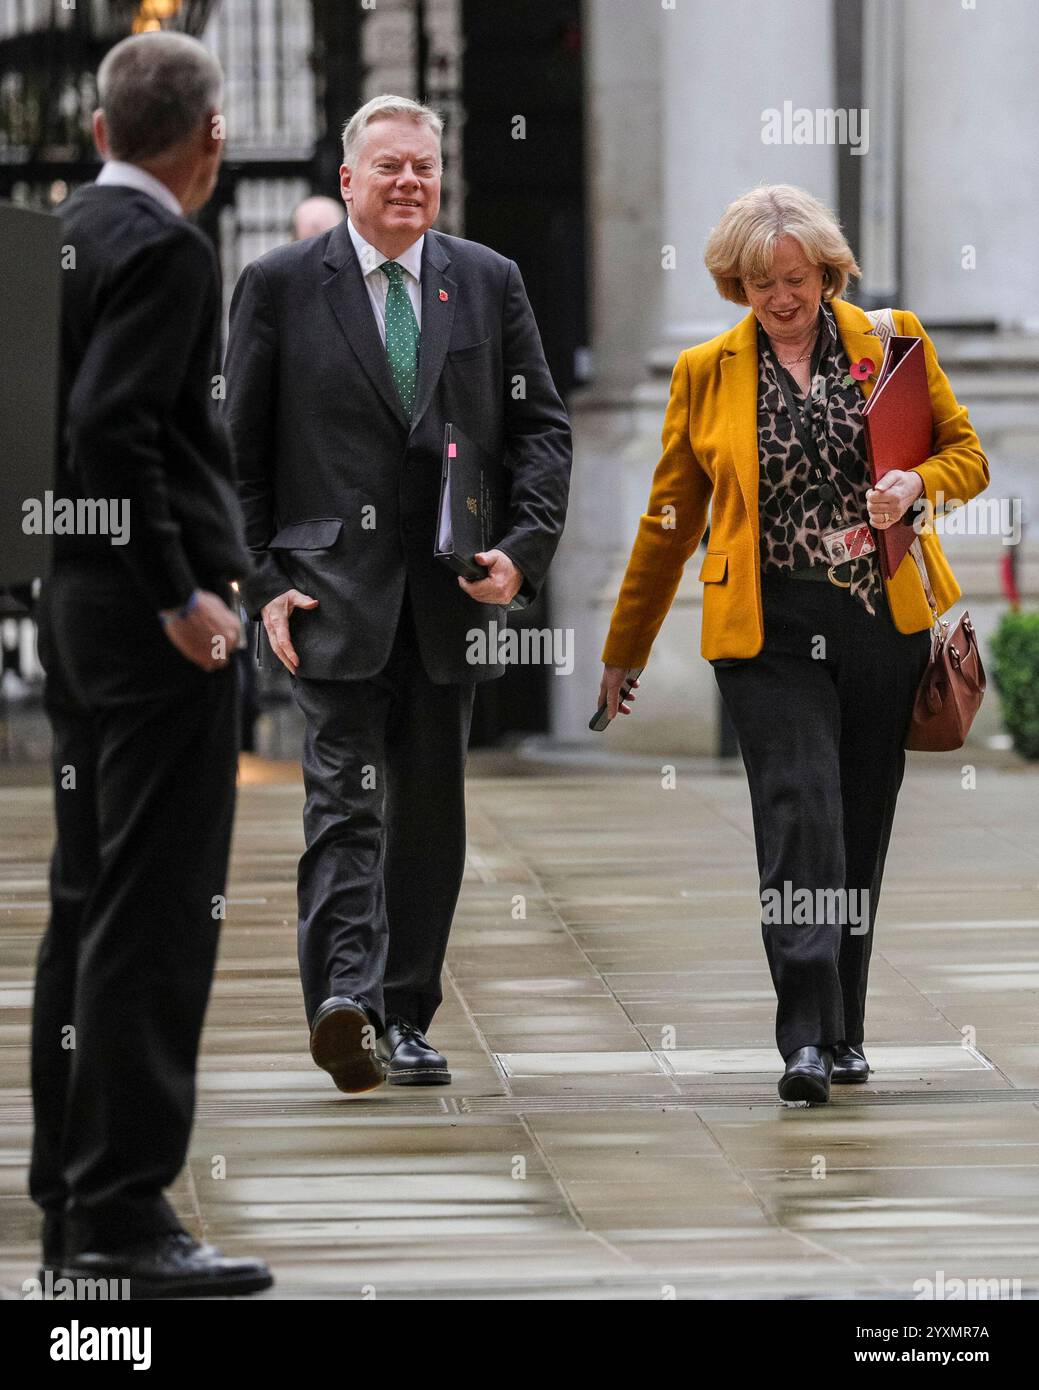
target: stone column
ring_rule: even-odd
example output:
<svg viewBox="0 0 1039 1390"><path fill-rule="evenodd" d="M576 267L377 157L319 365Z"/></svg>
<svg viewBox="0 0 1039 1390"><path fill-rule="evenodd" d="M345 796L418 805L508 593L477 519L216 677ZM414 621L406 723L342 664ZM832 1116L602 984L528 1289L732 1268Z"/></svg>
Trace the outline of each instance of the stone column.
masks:
<svg viewBox="0 0 1039 1390"><path fill-rule="evenodd" d="M859 245L855 249L862 271L858 302L866 307L894 307L899 279L899 233L903 72L903 0L870 0L863 11L863 102L869 113L870 139L868 154L862 158L861 185L861 223Z"/></svg>
<svg viewBox="0 0 1039 1390"><path fill-rule="evenodd" d="M1039 259L1036 255L1036 212L1035 172L1039 159L1039 84L1036 80L1036 57L1039 52L1039 7L1034 0L1000 0L1000 4L917 0L904 7L905 34L903 299L924 321L995 320L1002 326L1039 332Z"/></svg>
<svg viewBox="0 0 1039 1390"><path fill-rule="evenodd" d="M949 523L969 528L942 535L942 543L965 596L954 612L968 605L988 663L988 640L1007 608L999 583L999 568L1006 551L995 509L1022 516L1026 531L1017 551L1020 584L1026 605L1034 605L1039 587L1039 479L1035 464L1039 442L1039 279L1035 231L1039 205L1034 173L1039 155L1039 87L1035 79L1035 59L1039 49L1039 7L1031 0L976 1L915 0L904 7L904 107L902 209L902 303L929 324L996 322L998 332L939 332L934 335L940 359L962 404L966 405L990 463L991 484L985 493ZM972 741L999 734L1001 715L998 693L990 679L988 695L972 731Z"/></svg>
<svg viewBox="0 0 1039 1390"><path fill-rule="evenodd" d="M675 249L675 268L662 274L666 302L662 338L675 351L709 338L734 323L742 311L720 300L701 260L706 239L726 205L741 193L763 182L798 184L831 204L836 198L836 166L832 145L764 142L765 111L774 110L782 117L787 101L792 112L831 108L835 99L831 0L801 0L794 6L754 0L675 0L675 9L661 9L657 21L662 59L661 145L663 162L663 241Z"/></svg>

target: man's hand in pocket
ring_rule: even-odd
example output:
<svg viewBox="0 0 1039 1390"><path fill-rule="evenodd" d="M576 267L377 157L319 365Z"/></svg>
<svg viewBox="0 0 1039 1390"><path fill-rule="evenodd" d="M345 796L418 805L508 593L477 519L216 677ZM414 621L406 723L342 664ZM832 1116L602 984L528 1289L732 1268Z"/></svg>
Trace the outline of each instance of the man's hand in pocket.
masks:
<svg viewBox="0 0 1039 1390"><path fill-rule="evenodd" d="M271 601L262 608L261 615L272 649L285 668L294 676L298 674L299 660L290 637L290 615L295 609L312 610L318 606L319 601L295 589L290 589Z"/></svg>

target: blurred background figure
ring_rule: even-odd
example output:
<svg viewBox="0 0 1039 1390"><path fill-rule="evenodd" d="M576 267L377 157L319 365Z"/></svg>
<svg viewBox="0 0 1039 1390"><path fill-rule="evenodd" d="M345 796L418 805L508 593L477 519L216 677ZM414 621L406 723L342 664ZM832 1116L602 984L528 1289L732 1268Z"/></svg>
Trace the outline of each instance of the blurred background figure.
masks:
<svg viewBox="0 0 1039 1390"><path fill-rule="evenodd" d="M345 215L344 205L329 197L321 195L315 195L306 199L294 210L291 221L292 239L297 241L321 234L332 229L342 221Z"/></svg>

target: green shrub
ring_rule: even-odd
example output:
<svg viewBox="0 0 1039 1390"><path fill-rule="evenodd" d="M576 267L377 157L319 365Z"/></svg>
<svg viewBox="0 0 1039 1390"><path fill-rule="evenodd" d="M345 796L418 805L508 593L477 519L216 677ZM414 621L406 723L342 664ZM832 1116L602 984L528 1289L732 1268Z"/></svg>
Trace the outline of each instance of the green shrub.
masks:
<svg viewBox="0 0 1039 1390"><path fill-rule="evenodd" d="M1014 748L1026 759L1039 761L1039 612L1008 612L1002 619L990 642L994 660L992 676L1001 697L1005 727L1012 737Z"/></svg>

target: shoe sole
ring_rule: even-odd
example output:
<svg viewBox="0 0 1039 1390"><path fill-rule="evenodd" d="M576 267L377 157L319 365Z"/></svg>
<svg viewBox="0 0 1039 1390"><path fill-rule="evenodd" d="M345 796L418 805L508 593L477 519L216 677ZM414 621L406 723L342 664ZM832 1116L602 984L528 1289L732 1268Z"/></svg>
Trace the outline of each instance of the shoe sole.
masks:
<svg viewBox="0 0 1039 1390"><path fill-rule="evenodd" d="M369 1091L381 1086L386 1078L381 1064L372 1049L364 1045L365 1030L372 1026L365 1012L359 1008L344 1006L329 1011L316 1024L312 1032L310 1046L312 1058L318 1066L327 1071L340 1091L353 1094Z"/></svg>
<svg viewBox="0 0 1039 1390"><path fill-rule="evenodd" d="M449 1071L433 1069L410 1069L395 1072L391 1070L387 1079L390 1085L406 1085L419 1086L446 1085L451 1084L452 1077Z"/></svg>
<svg viewBox="0 0 1039 1390"><path fill-rule="evenodd" d="M831 1078L831 1084L864 1084L869 1078L870 1072L863 1074L841 1075L833 1074Z"/></svg>
<svg viewBox="0 0 1039 1390"><path fill-rule="evenodd" d="M829 1086L824 1078L806 1075L795 1075L790 1077L785 1077L780 1081L778 1089L780 1098L785 1101L806 1101L825 1104L829 1098Z"/></svg>
<svg viewBox="0 0 1039 1390"><path fill-rule="evenodd" d="M130 1286L130 1301L210 1297L231 1297L261 1292L272 1287L275 1280L270 1273L193 1279L153 1280L138 1276L112 1275L100 1276L96 1270L85 1271L67 1267L62 1273L65 1278L97 1280L102 1277L114 1280L126 1279Z"/></svg>

